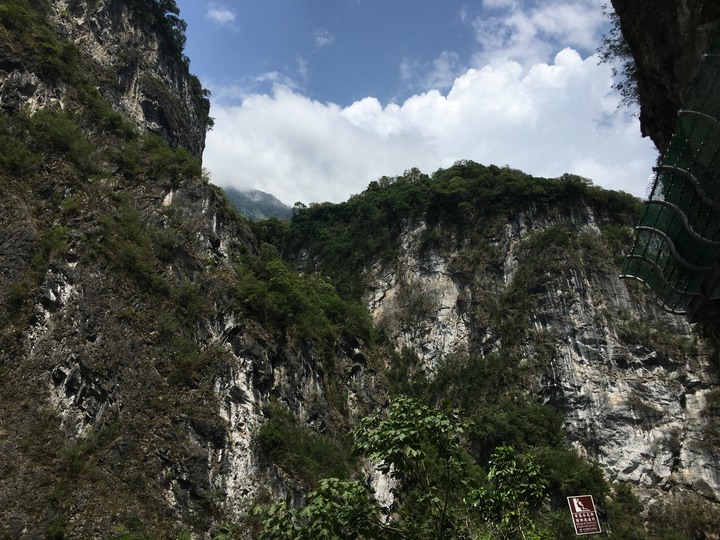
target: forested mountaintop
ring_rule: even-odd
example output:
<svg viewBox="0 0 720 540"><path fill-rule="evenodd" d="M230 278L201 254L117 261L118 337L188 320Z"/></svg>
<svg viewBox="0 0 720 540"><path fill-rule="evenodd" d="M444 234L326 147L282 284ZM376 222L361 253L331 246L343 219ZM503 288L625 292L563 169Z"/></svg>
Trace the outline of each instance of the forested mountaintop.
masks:
<svg viewBox="0 0 720 540"><path fill-rule="evenodd" d="M230 187L224 187L224 191L230 201L235 207L241 215L252 221L257 221L272 218L284 219L288 220L292 218L292 209L272 195L258 190L240 190Z"/></svg>
<svg viewBox="0 0 720 540"><path fill-rule="evenodd" d="M575 538L564 497L592 492L618 538L688 538L718 530L718 392L714 346L683 319L662 313L643 289L617 280L617 261L628 248L639 202L627 194L605 191L578 177L535 178L515 170L463 161L427 176L416 170L371 182L366 191L340 205L295 206L293 221L246 222L203 174L199 160L209 119L207 97L182 56L183 24L173 0L7 0L0 5L0 477L0 538L198 538L317 537L322 530L334 537L502 537ZM379 457L397 467L372 466Z"/></svg>

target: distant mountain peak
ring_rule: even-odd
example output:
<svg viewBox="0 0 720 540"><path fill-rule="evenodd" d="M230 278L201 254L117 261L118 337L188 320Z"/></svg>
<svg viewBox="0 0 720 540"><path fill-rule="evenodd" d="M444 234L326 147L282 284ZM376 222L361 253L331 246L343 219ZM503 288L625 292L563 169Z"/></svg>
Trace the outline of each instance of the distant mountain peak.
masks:
<svg viewBox="0 0 720 540"><path fill-rule="evenodd" d="M271 194L255 189L242 190L231 187L223 188L231 203L236 207L240 214L252 221L258 221L275 217L275 218L288 220L292 218L292 209Z"/></svg>

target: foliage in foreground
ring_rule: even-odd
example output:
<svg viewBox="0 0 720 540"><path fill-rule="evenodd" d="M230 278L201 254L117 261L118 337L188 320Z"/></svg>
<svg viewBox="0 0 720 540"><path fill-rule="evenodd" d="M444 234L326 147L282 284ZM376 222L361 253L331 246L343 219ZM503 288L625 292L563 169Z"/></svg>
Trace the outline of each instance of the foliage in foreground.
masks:
<svg viewBox="0 0 720 540"><path fill-rule="evenodd" d="M548 460L546 448L544 456L527 450L520 452L510 445L497 446L484 467L475 459L469 439L479 429L446 404L439 408L430 407L417 398L399 396L392 401L387 414L375 414L362 420L354 433L355 451L392 480L391 501L381 504L365 481L334 478L320 480L316 489L307 495L304 506L296 508L285 501L254 508L253 513L262 523L261 540L369 539L396 540L406 539L429 540L569 540L576 537L565 501L565 496L582 492L594 494L596 504L601 510L602 529L618 538L644 540L701 538L704 531L716 530L720 518L711 504L688 497L645 508L626 484L607 485L597 478L576 478L584 469L566 460L560 464L574 480L567 480L564 488L557 484L562 475ZM652 520L643 524L646 511Z"/></svg>
<svg viewBox="0 0 720 540"><path fill-rule="evenodd" d="M474 463L464 446L464 435L468 426L461 419L457 410L430 408L417 399L401 396L392 401L388 416L373 415L363 420L354 433L356 451L372 462L378 470L389 476L394 483L394 502L388 507L381 506L364 483L356 480L323 479L316 490L309 493L305 507L295 509L284 501L254 510L262 516L264 531L260 537L266 540L299 540L325 538L362 539L366 538L391 539L411 538L422 539L497 538L550 538L549 533L533 519L546 495L547 482L543 479L537 462L532 455L520 456L510 447L500 447L493 453L487 473Z"/></svg>

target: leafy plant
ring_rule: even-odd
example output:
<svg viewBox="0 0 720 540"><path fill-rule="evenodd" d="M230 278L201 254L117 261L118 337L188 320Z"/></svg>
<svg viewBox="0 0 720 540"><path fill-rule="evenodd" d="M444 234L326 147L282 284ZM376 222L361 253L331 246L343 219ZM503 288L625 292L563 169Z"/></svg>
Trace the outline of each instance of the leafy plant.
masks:
<svg viewBox="0 0 720 540"><path fill-rule="evenodd" d="M271 540L325 538L385 538L442 539L474 537L480 531L503 534L497 538L514 538L515 532L540 532L543 527L535 525L533 512L544 498L547 482L542 476L540 466L532 456L519 457L511 447L500 447L493 453L489 471L483 480L480 468L473 464L462 443L468 424L460 419L459 411L446 408L434 409L413 398L398 395L391 403L387 416L376 414L364 419L355 431L355 451L374 462L377 469L395 480L395 508L381 508L364 485L357 481L344 481L333 478L322 480L318 489L308 495L306 505L292 509L286 501L257 507L254 512L262 517L264 530L260 538Z"/></svg>
<svg viewBox="0 0 720 540"><path fill-rule="evenodd" d="M292 413L277 404L270 410L270 419L260 427L256 435L256 440L265 453L284 471L307 485L316 485L319 480L324 477L346 478L350 472L352 463L347 458L347 452L341 444L300 424Z"/></svg>
<svg viewBox="0 0 720 540"><path fill-rule="evenodd" d="M364 419L354 433L356 450L377 464L379 470L389 475L403 486L401 505L412 512L401 512L401 526L412 535L428 536L440 539L448 537L449 532L459 526L457 507L460 497L470 484L474 472L469 456L462 446L461 441L468 427L459 417L459 411L433 409L416 399L398 395L391 403L387 419L376 414Z"/></svg>
<svg viewBox="0 0 720 540"><path fill-rule="evenodd" d="M357 481L344 481L334 478L329 478L320 481L319 487L307 495L308 504L301 509L291 509L286 502L275 503L268 508L257 507L255 512L263 517L264 532L259 537L265 540L365 539L377 539L383 537L383 529L389 528L381 522L377 506L367 488Z"/></svg>
<svg viewBox="0 0 720 540"><path fill-rule="evenodd" d="M526 538L528 534L536 531L536 526L531 516L531 510L539 505L546 495L547 481L543 476L539 464L532 455L525 456L523 460L519 460L512 447L502 446L496 449L490 459L490 468L486 478L491 485L472 490L465 499L466 503L478 512L492 538L509 539L521 537Z"/></svg>

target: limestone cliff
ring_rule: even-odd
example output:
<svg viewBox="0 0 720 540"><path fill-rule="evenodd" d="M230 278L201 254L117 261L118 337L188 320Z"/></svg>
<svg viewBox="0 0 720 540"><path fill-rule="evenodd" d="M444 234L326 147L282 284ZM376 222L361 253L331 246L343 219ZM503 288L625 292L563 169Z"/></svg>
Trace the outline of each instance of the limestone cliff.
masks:
<svg viewBox="0 0 720 540"><path fill-rule="evenodd" d="M61 53L69 56L77 51L93 74L98 89L115 109L128 115L142 129L162 136L174 146L182 146L198 158L203 155L206 128L210 125L208 98L197 78L189 73L188 60L182 53L182 40L178 37L184 23L172 12L166 13L157 2L135 2L131 0L100 0L92 2L73 0L52 0L46 8L59 37L69 42L73 48L67 47ZM66 82L53 77L48 78L37 65L27 61L28 51L22 51L23 43L6 42L0 50L0 107L7 111L17 110L24 105L33 110L48 106L62 108L68 107L73 91Z"/></svg>
<svg viewBox="0 0 720 540"><path fill-rule="evenodd" d="M199 164L207 123L207 100L177 48L180 38L167 35L180 23L157 20L173 2L11 0L0 4L0 412L0 537L104 538L127 535L173 538L184 532L201 538L218 534L223 523L237 522L257 496L301 495L310 480L302 467L286 467L255 440L259 427L286 411L298 421L290 427L321 448L336 448L354 416L363 414L381 392L368 360L369 321L353 315L325 281L298 275L271 250L261 250L253 234L219 189L208 184Z"/></svg>
<svg viewBox="0 0 720 540"><path fill-rule="evenodd" d="M592 257L593 243L602 237L602 211L581 203L563 212L542 212L532 206L509 216L507 221L483 232L491 237L497 253L491 264L499 271L492 277L479 270L468 275L457 272L460 257L479 247L470 242L453 249L422 250L422 239L427 223L408 224L403 232L398 258L390 263L372 265L366 302L377 321L390 329L399 348L412 348L430 373L447 357L468 351L508 351L507 335L498 325L496 309L514 311L517 307L500 299L517 284L533 298L526 313L517 313L531 329L520 354L529 361L540 360L530 391L562 412L565 432L577 451L598 461L609 479L631 483L646 498L656 498L689 490L720 501L720 474L713 445L706 441L706 399L718 384L700 338L684 318L662 312L651 296L634 284L620 280L610 254ZM531 244L557 227L567 228L566 234L582 236L588 244L578 261L575 249L555 252L552 261L529 283L522 276L540 255ZM423 309L408 319L410 298Z"/></svg>

